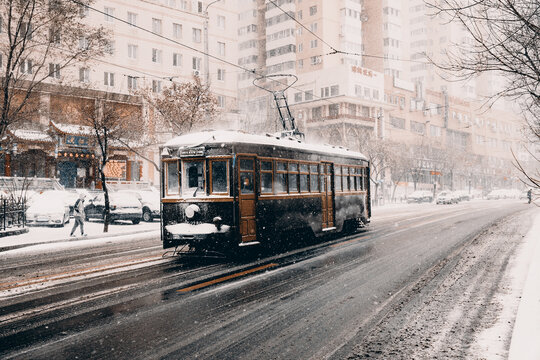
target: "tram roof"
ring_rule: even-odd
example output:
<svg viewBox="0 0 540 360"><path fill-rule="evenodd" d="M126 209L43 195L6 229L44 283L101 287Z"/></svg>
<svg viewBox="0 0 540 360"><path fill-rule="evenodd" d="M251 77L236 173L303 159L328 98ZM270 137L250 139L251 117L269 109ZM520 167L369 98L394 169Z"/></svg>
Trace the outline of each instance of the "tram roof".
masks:
<svg viewBox="0 0 540 360"><path fill-rule="evenodd" d="M165 143L163 147L180 148L184 148L197 147L206 144L230 144L234 143L267 145L272 146L302 150L309 152L320 153L359 158L363 160L368 160L362 153L352 151L347 148L323 144L312 144L290 137L281 137L269 134L265 135L256 135L240 131L226 130L212 130L186 134L174 138Z"/></svg>

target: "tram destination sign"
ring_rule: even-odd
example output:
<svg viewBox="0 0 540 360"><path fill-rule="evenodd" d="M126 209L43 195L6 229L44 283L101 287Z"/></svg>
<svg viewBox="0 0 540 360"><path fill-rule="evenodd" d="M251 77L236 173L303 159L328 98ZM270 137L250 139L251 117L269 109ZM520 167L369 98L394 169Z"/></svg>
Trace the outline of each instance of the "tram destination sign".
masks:
<svg viewBox="0 0 540 360"><path fill-rule="evenodd" d="M200 147L190 148L180 149L179 152L179 156L182 157L193 157L204 156L205 154L205 148L206 147L202 146Z"/></svg>

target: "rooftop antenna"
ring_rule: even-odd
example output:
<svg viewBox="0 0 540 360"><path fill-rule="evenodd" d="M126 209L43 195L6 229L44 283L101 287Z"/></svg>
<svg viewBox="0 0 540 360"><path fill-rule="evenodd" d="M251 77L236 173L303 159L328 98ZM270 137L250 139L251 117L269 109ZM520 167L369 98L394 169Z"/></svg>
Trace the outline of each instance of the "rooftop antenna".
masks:
<svg viewBox="0 0 540 360"><path fill-rule="evenodd" d="M266 75L253 79L253 85L272 94L273 95L282 125L283 129L281 133L281 138L290 137L294 137L300 140L304 140L306 135L298 130L295 120L291 112L285 95L285 91L298 81L298 77L293 74L273 74L271 75ZM277 77L291 77L295 80L289 85L279 83L286 86L285 88L278 90L272 90L264 87L258 84L260 80L268 78L274 78Z"/></svg>

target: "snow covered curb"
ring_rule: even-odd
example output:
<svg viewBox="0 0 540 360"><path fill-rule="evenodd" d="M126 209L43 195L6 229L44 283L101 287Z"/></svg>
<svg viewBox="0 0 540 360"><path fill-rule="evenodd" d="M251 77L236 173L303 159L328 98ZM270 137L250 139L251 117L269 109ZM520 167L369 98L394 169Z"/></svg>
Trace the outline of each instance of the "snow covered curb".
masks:
<svg viewBox="0 0 540 360"><path fill-rule="evenodd" d="M509 360L516 359L523 360L540 358L540 326L540 214L536 214L533 226L528 233L525 240L526 246L530 252L532 261L531 261L521 299L519 306L511 341L509 356Z"/></svg>

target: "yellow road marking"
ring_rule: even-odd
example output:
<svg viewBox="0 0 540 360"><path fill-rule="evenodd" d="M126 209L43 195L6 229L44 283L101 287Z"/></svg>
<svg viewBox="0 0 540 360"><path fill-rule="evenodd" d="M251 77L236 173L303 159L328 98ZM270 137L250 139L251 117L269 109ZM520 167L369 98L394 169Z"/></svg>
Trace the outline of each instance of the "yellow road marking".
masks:
<svg viewBox="0 0 540 360"><path fill-rule="evenodd" d="M255 272L263 270L268 268L277 266L279 264L273 263L268 264L254 268L237 273L226 276L195 285L181 289L177 290L177 292L187 292L205 287L239 277Z"/></svg>

